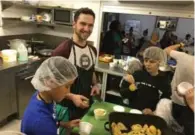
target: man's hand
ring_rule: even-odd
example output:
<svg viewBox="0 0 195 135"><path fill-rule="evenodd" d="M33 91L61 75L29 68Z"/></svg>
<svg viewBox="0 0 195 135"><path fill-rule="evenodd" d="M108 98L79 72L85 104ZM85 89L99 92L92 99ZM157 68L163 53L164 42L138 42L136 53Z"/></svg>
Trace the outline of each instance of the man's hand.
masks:
<svg viewBox="0 0 195 135"><path fill-rule="evenodd" d="M185 95L185 99L187 103L187 104L194 112L194 88L190 88L192 89L189 89Z"/></svg>
<svg viewBox="0 0 195 135"><path fill-rule="evenodd" d="M76 106L77 107L83 108L82 109L90 107L89 106L89 104L87 104L84 102L82 101L88 101L89 99L81 95L73 94L71 99Z"/></svg>
<svg viewBox="0 0 195 135"><path fill-rule="evenodd" d="M100 93L100 88L96 85L94 85L91 90L91 94L89 95L94 96L101 94Z"/></svg>
<svg viewBox="0 0 195 135"><path fill-rule="evenodd" d="M147 108L145 108L142 112L144 113L142 114L149 115L154 115L154 114L151 109Z"/></svg>

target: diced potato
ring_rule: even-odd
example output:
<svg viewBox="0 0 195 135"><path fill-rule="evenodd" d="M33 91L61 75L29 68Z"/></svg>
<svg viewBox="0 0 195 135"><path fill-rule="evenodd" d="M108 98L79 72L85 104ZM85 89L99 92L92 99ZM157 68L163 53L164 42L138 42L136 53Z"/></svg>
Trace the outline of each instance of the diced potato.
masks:
<svg viewBox="0 0 195 135"><path fill-rule="evenodd" d="M149 128L151 133L155 135L156 135L157 131L156 127L153 125L152 124Z"/></svg>

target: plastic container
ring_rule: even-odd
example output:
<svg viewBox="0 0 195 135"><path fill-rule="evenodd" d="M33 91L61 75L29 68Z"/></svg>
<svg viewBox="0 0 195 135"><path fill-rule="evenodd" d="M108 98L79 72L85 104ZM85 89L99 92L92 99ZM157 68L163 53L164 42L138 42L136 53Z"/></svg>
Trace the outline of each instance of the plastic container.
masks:
<svg viewBox="0 0 195 135"><path fill-rule="evenodd" d="M3 61L3 62L7 63L8 62L13 62L17 61L17 51L12 49L5 49L7 50L2 50L1 53Z"/></svg>
<svg viewBox="0 0 195 135"><path fill-rule="evenodd" d="M79 127L79 131L80 135L90 135L91 131L93 127L94 126L90 123L86 122L80 122Z"/></svg>
<svg viewBox="0 0 195 135"><path fill-rule="evenodd" d="M101 120L105 119L106 114L106 110L104 109L98 108L94 110L95 119L97 120Z"/></svg>
<svg viewBox="0 0 195 135"><path fill-rule="evenodd" d="M21 45L17 48L18 54L18 61L28 61L28 52L27 48L23 45Z"/></svg>
<svg viewBox="0 0 195 135"><path fill-rule="evenodd" d="M183 82L181 83L177 86L177 88L178 92L182 95L185 95L187 91L191 88L193 88L193 85L187 82Z"/></svg>

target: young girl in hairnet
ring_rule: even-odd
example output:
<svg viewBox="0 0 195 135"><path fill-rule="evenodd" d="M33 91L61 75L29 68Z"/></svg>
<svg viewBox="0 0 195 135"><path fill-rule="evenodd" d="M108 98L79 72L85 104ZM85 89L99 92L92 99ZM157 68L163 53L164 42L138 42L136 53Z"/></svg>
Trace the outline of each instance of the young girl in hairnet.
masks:
<svg viewBox="0 0 195 135"><path fill-rule="evenodd" d="M128 99L128 103L129 107L137 109L142 110L146 108L150 108L151 110L155 109L158 102L161 98L170 98L171 92L170 87L170 83L168 80L168 76L159 71L159 66L165 62L166 62L166 56L162 49L161 49L157 47L150 47L145 50L143 55L144 57L144 61L143 65L144 65L143 69L136 71L135 68L133 74L132 72L128 74L123 77L124 79L121 84L120 89L121 94L124 99ZM134 67L140 69L139 65ZM132 69L132 64L128 67Z"/></svg>
<svg viewBox="0 0 195 135"><path fill-rule="evenodd" d="M72 85L78 74L76 69L74 65L73 65L66 59L62 57L53 57L44 61L41 65L36 72L34 77L31 82L34 87L38 92L35 93L32 97L25 111L24 116L22 120L21 127L21 131L26 134L29 135L57 135L57 130L58 126L61 126L66 128L70 128L79 125L80 120L74 120L66 123L64 122L58 122L56 116L56 107L55 102L59 102L67 96L69 92L70 86Z"/></svg>

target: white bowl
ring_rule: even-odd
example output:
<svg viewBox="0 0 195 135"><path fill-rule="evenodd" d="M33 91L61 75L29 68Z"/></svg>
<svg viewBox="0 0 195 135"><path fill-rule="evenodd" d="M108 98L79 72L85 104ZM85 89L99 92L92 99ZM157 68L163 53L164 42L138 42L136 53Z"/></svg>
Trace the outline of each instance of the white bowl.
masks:
<svg viewBox="0 0 195 135"><path fill-rule="evenodd" d="M97 120L101 120L105 118L106 113L107 113L105 109L99 108L94 110L95 119Z"/></svg>
<svg viewBox="0 0 195 135"><path fill-rule="evenodd" d="M181 83L177 86L177 88L178 92L182 95L185 95L187 91L191 88L193 88L193 85L187 82L183 82Z"/></svg>
<svg viewBox="0 0 195 135"><path fill-rule="evenodd" d="M125 108L121 106L117 105L113 107L113 110L117 112L125 112Z"/></svg>
<svg viewBox="0 0 195 135"><path fill-rule="evenodd" d="M86 122L80 122L79 127L79 131L80 135L90 135L91 131L93 127L94 126L90 123Z"/></svg>
<svg viewBox="0 0 195 135"><path fill-rule="evenodd" d="M142 114L142 112L140 110L136 109L132 109L131 108L130 113L135 114Z"/></svg>

